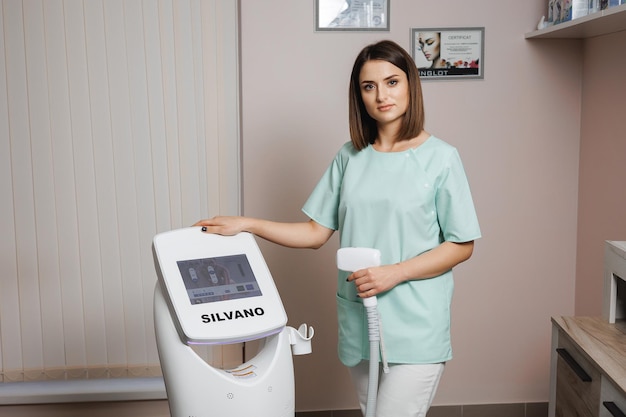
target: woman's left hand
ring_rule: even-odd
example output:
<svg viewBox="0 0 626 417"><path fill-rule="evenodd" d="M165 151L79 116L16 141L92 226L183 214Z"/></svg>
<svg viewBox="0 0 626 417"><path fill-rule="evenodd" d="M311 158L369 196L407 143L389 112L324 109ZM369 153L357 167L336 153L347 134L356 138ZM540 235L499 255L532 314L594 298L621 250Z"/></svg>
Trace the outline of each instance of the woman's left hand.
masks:
<svg viewBox="0 0 626 417"><path fill-rule="evenodd" d="M364 298L375 296L388 291L403 281L401 265L395 264L376 267L365 268L354 272L348 276L347 281L354 282L359 297Z"/></svg>

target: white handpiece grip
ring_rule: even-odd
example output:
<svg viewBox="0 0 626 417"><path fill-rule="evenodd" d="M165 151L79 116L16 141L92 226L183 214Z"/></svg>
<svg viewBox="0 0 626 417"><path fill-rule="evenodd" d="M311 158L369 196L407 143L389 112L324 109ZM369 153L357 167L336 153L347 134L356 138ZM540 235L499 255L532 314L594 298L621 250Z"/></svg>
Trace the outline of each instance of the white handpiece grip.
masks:
<svg viewBox="0 0 626 417"><path fill-rule="evenodd" d="M378 249L353 247L348 247L344 248L340 248L337 252L337 268L344 271L353 272L362 269L375 266L380 266L381 260L381 254Z"/></svg>
<svg viewBox="0 0 626 417"><path fill-rule="evenodd" d="M381 254L378 249L354 247L347 247L345 248L340 248L337 252L337 265L338 269L349 272L353 272L358 270L381 265ZM377 297L369 297L362 300L365 307L373 307L377 305Z"/></svg>

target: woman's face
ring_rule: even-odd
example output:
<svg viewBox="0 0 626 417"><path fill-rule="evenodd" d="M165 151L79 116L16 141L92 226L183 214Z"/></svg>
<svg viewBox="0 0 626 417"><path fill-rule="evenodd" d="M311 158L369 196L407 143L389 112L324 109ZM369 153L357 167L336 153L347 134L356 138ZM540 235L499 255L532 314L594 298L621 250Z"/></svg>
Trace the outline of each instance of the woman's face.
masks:
<svg viewBox="0 0 626 417"><path fill-rule="evenodd" d="M365 63L361 69L359 79L361 96L367 112L379 125L401 121L408 108L409 102L409 85L407 75L403 70L387 61L381 60L370 60Z"/></svg>
<svg viewBox="0 0 626 417"><path fill-rule="evenodd" d="M432 61L437 59L440 55L440 36L439 32L423 32L419 34L418 42L425 57L428 61Z"/></svg>

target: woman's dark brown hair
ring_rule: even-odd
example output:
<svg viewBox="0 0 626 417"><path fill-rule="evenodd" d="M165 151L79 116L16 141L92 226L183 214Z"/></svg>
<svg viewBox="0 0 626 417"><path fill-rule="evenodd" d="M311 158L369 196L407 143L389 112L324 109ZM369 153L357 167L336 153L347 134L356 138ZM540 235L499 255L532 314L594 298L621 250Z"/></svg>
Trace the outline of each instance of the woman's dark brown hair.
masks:
<svg viewBox="0 0 626 417"><path fill-rule="evenodd" d="M398 140L407 140L418 136L424 128L424 113L422 91L418 70L411 56L401 47L393 41L385 40L367 46L360 52L356 59L352 70L349 91L349 126L352 143L357 150L361 150L374 143L378 133L376 121L370 117L365 108L361 95L360 81L359 79L361 70L364 64L371 60L381 60L389 62L404 71L408 80L410 97L408 108L398 135Z"/></svg>

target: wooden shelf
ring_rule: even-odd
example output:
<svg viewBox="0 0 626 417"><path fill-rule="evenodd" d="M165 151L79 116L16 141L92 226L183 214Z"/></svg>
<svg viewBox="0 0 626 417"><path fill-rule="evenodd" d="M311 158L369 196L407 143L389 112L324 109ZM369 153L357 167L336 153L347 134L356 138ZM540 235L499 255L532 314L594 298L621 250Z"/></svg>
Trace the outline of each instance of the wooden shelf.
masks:
<svg viewBox="0 0 626 417"><path fill-rule="evenodd" d="M545 39L549 38L556 39L584 39L622 31L626 30L626 4L622 4L568 22L562 23L528 33L525 36L526 39Z"/></svg>

